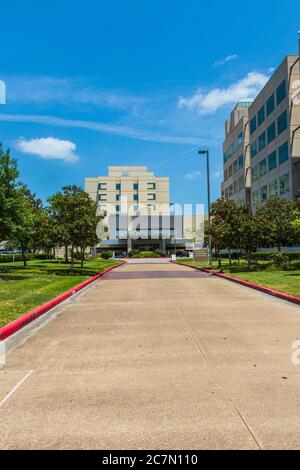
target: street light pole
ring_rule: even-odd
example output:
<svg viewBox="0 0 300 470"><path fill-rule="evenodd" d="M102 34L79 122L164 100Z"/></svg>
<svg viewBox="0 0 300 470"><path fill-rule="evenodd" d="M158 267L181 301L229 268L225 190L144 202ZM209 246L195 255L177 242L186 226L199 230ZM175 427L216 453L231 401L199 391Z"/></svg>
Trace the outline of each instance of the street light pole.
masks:
<svg viewBox="0 0 300 470"><path fill-rule="evenodd" d="M207 149L205 150L201 150L197 152L201 155L206 155L207 177L207 192L208 212L208 221L209 229L210 231L211 223L211 213L210 192L210 167L209 154L209 150ZM212 248L211 235L209 232L209 244L208 257L209 265L211 265L212 261Z"/></svg>
<svg viewBox="0 0 300 470"><path fill-rule="evenodd" d="M173 220L174 226L173 240L174 244L174 250L175 260L177 255L176 245L175 228L175 213L174 211L174 216ZM175 207L176 203L169 203L170 207Z"/></svg>

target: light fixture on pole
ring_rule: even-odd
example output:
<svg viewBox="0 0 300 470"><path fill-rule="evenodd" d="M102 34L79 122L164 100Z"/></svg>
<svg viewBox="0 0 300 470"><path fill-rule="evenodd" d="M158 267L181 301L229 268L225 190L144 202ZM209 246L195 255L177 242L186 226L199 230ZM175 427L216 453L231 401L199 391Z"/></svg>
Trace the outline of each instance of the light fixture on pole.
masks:
<svg viewBox="0 0 300 470"><path fill-rule="evenodd" d="M209 229L210 231L211 223L210 224L211 220L210 199L210 170L209 155L209 151L210 150L206 149L204 150L200 150L199 149L198 154L202 155L206 155L207 173L207 195L208 215L208 223ZM209 242L208 257L209 265L211 265L212 261L212 250L211 235L209 232Z"/></svg>

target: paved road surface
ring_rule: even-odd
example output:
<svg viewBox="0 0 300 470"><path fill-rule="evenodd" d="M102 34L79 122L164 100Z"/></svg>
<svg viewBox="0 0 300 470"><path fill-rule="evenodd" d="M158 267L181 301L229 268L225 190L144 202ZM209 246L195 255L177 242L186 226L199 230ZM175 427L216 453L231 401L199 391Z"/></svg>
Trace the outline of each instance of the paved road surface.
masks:
<svg viewBox="0 0 300 470"><path fill-rule="evenodd" d="M9 355L8 363L0 372L0 448L60 449L65 448L137 449L270 448L300 448L300 365L296 366L291 362L292 342L300 337L300 311L298 307L246 288L187 268L169 264L130 264L113 271L84 293L77 300Z"/></svg>

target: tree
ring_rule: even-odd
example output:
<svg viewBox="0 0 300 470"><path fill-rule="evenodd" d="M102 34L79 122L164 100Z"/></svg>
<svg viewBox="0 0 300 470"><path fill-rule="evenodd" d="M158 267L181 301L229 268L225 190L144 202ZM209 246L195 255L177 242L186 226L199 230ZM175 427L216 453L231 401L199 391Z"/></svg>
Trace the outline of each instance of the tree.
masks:
<svg viewBox="0 0 300 470"><path fill-rule="evenodd" d="M18 200L17 196L20 185L17 180L19 175L16 160L11 158L9 150L4 151L2 146L0 143L0 241L9 240L16 228L16 223L19 215Z"/></svg>
<svg viewBox="0 0 300 470"><path fill-rule="evenodd" d="M97 225L102 218L96 214L97 205L89 196L88 194L76 185L63 187L62 191L49 198L49 211L52 216L58 223L60 234L59 236L64 245L71 245L71 271L73 271L74 265L74 251L77 247L80 251L81 266L83 267L85 250L90 245L94 245L98 240L96 233Z"/></svg>
<svg viewBox="0 0 300 470"><path fill-rule="evenodd" d="M276 198L271 198L258 208L255 215L258 223L261 229L261 233L262 243L276 247L280 251L285 244L293 241L293 237L294 235L292 223L294 219L294 207L292 201Z"/></svg>
<svg viewBox="0 0 300 470"><path fill-rule="evenodd" d="M245 252L249 268L251 265L251 253L256 251L261 239L261 229L260 225L259 220L256 215L251 212L246 206L245 210L241 213L239 227L240 231L239 236L239 247Z"/></svg>
<svg viewBox="0 0 300 470"><path fill-rule="evenodd" d="M41 246L40 242L42 235L43 227L41 224L41 214L42 208L40 200L36 199L34 195L23 185L16 194L16 198L18 205L18 213L16 219L15 228L10 239L10 242L15 248L20 250L22 254L24 265L25 267L27 264L27 259L26 257L27 253Z"/></svg>
<svg viewBox="0 0 300 470"><path fill-rule="evenodd" d="M227 248L229 253L229 261L231 265L231 250L237 246L237 234L238 214L238 210L237 206L235 202L231 200L227 200L220 198L213 203L211 212L212 218L212 231L214 226L215 236L219 237L219 240L223 246Z"/></svg>

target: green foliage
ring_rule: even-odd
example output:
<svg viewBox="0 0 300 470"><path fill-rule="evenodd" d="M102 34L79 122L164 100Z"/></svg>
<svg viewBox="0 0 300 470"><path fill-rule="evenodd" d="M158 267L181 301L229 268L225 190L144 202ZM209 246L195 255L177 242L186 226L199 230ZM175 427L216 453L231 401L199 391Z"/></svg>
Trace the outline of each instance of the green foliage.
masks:
<svg viewBox="0 0 300 470"><path fill-rule="evenodd" d="M111 258L112 258L113 255L111 251L103 251L100 256L102 257L100 258L107 260Z"/></svg>

